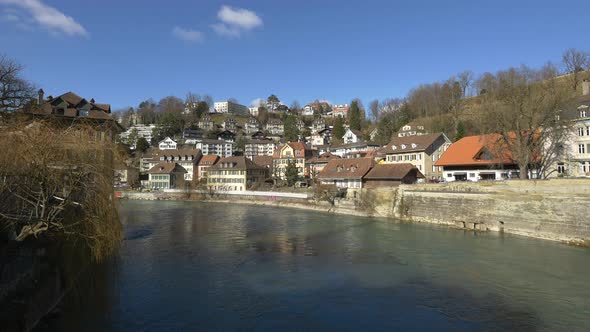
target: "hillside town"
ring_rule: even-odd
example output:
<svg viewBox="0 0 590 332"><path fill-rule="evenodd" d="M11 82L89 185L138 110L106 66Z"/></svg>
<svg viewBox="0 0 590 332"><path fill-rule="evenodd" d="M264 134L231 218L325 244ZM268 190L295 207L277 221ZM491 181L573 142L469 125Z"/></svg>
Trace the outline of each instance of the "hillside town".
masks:
<svg viewBox="0 0 590 332"><path fill-rule="evenodd" d="M212 109L206 101L185 102L175 121L184 125L171 130L175 122L147 123L144 108L151 107L151 112L172 102L166 99L158 104L145 102L136 110L132 109L116 114L118 124L126 129L118 135L118 141L129 149L129 156L125 165L117 171L117 186L140 190L178 189L217 192L242 192L254 190L288 190L302 187L331 186L343 192L344 197L356 198L358 189L395 186L401 184L464 181L492 181L516 179L543 179L555 177L590 177L590 81L584 80L581 84L581 94L563 104L563 108L555 110L564 133L545 137L523 167L501 133L470 135L460 130L436 131L427 119L422 123L420 118L401 123L384 143L380 124L366 119L367 113L358 100L339 105L316 101L301 107L284 105L274 94L258 107L248 107L233 101L214 102ZM527 136L531 131L538 141L543 136L539 132L556 129L539 127L525 130ZM402 102L383 116L401 113L406 105ZM467 103L476 97L463 98ZM559 141L550 141L558 136Z"/></svg>

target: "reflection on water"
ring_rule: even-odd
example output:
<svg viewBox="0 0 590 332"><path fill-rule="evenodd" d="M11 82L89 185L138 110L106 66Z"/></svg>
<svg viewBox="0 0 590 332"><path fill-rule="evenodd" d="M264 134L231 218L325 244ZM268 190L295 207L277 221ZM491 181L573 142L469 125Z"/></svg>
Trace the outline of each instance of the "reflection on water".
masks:
<svg viewBox="0 0 590 332"><path fill-rule="evenodd" d="M516 237L502 237L494 233L478 234L430 226L388 223L365 218L339 216L297 210L233 205L178 202L124 202L121 211L125 232L119 255L95 270L65 302L62 314L52 321L50 329L74 331L203 330L341 330L486 331L491 330L526 331L587 330L590 325L590 288L586 286L590 275L590 250L543 241Z"/></svg>

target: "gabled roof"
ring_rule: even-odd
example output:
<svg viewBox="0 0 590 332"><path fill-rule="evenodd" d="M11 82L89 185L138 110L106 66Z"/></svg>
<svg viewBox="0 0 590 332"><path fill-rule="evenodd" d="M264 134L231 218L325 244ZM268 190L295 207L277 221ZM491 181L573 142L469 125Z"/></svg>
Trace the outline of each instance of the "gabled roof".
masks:
<svg viewBox="0 0 590 332"><path fill-rule="evenodd" d="M367 174L374 164L373 160L369 158L352 158L348 159L331 159L328 163L318 175L318 178L327 180L332 179L361 179Z"/></svg>
<svg viewBox="0 0 590 332"><path fill-rule="evenodd" d="M256 164L249 159L243 156L234 156L220 159L215 165L210 168L213 169L224 169L228 168L241 170L254 169L259 169L264 168ZM226 165L231 165L231 167L226 167Z"/></svg>
<svg viewBox="0 0 590 332"><path fill-rule="evenodd" d="M176 163L166 162L161 162L153 167L147 172L150 174L161 174L182 173L187 173L186 169Z"/></svg>
<svg viewBox="0 0 590 332"><path fill-rule="evenodd" d="M272 156L253 156L253 162L259 166L268 168L272 166L273 159Z"/></svg>
<svg viewBox="0 0 590 332"><path fill-rule="evenodd" d="M329 152L326 152L316 157L310 158L310 159L306 161L306 163L315 164L328 163L330 160L335 159L340 159L341 157L337 155L335 155Z"/></svg>
<svg viewBox="0 0 590 332"><path fill-rule="evenodd" d="M414 165L407 163L401 163L397 164L377 164L365 175L364 179L371 179L375 180L384 179L389 179L400 180L412 172L416 172L417 178L424 178L424 176Z"/></svg>
<svg viewBox="0 0 590 332"><path fill-rule="evenodd" d="M290 146L292 149L297 150L304 150L309 149L304 143L300 142L287 142L286 145Z"/></svg>
<svg viewBox="0 0 590 332"><path fill-rule="evenodd" d="M208 165L212 166L213 165L219 160L219 156L215 155L204 155L200 160L198 164L199 166Z"/></svg>
<svg viewBox="0 0 590 332"><path fill-rule="evenodd" d="M424 151L430 146L438 139L442 136L447 142L446 136L442 133L436 133L432 134L420 135L413 136L393 137L389 144L380 150L386 154L397 154L402 153ZM393 148L395 145L395 149Z"/></svg>
<svg viewBox="0 0 590 332"><path fill-rule="evenodd" d="M498 134L489 134L487 135L467 136L451 145L442 155L440 159L435 164L435 166L455 166L478 165L490 165L511 164L515 163L510 152L506 149L502 149L501 136ZM489 158L484 157L486 154Z"/></svg>

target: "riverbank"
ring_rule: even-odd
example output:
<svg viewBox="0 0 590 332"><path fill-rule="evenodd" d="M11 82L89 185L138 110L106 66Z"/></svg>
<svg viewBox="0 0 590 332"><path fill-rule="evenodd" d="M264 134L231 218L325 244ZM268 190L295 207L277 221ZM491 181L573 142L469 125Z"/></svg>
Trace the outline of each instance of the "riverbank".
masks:
<svg viewBox="0 0 590 332"><path fill-rule="evenodd" d="M318 201L302 194L272 193L215 194L191 193L176 191L152 193L136 193L122 192L120 196L127 199L208 201L222 203L262 205L294 208L338 214L368 217L383 217L392 220L437 224L460 229L476 231L492 231L567 243L580 246L590 247L590 221L587 216L589 210L586 203L590 200L590 180L582 179L556 179L541 181L522 181L518 180L474 183L470 182L435 184L403 185L398 187L363 190L358 200L337 199L333 205L326 201Z"/></svg>

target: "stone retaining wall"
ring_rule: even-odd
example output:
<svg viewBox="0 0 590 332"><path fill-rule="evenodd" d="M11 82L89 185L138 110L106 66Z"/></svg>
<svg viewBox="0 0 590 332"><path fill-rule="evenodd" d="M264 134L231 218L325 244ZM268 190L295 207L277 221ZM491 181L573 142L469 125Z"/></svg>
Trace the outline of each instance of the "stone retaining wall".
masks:
<svg viewBox="0 0 590 332"><path fill-rule="evenodd" d="M590 244L590 180L576 180L556 179L541 181L518 181L494 182L403 185L398 188L398 198L394 200L393 215L406 220L451 225L469 229L501 231L514 234L586 245Z"/></svg>

